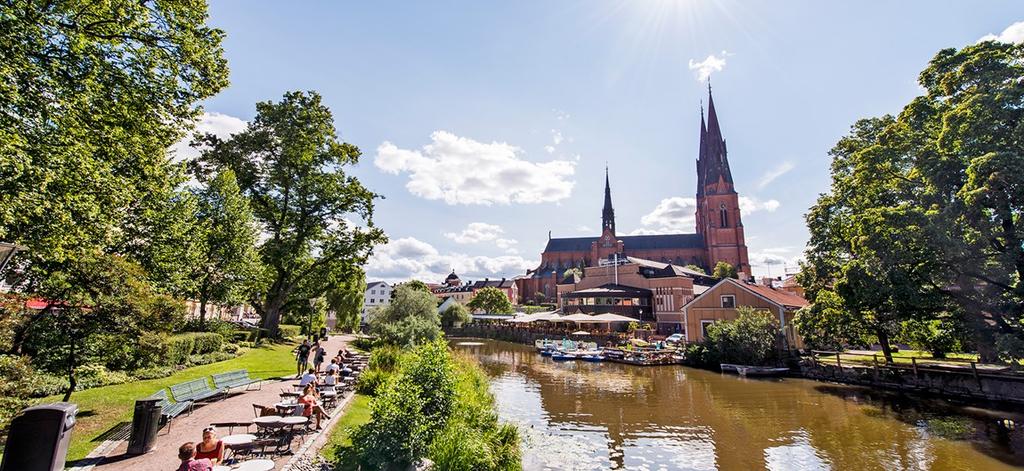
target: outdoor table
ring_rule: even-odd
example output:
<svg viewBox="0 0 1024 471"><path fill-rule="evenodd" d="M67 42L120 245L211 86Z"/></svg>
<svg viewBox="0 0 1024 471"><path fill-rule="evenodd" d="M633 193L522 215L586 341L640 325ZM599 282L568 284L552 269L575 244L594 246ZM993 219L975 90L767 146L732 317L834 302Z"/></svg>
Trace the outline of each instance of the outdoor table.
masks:
<svg viewBox="0 0 1024 471"><path fill-rule="evenodd" d="M267 416L263 416L253 419L253 422L258 425L262 425L264 426L279 423L283 417L275 415L269 415Z"/></svg>
<svg viewBox="0 0 1024 471"><path fill-rule="evenodd" d="M234 435L230 435L220 438L225 447L229 448L235 446L252 444L252 442L257 438L251 434L238 434Z"/></svg>
<svg viewBox="0 0 1024 471"><path fill-rule="evenodd" d="M282 423L284 427L288 427L290 431L294 431L295 426L304 425L309 422L309 418L304 416L292 416L290 417L286 417L282 419Z"/></svg>
<svg viewBox="0 0 1024 471"><path fill-rule="evenodd" d="M275 465L272 460L262 459L255 459L242 462L234 469L238 471L269 471L274 469Z"/></svg>
<svg viewBox="0 0 1024 471"><path fill-rule="evenodd" d="M230 466L220 465L216 465L212 467L212 471L232 471L232 469Z"/></svg>
<svg viewBox="0 0 1024 471"><path fill-rule="evenodd" d="M298 407L304 407L305 404L294 402L296 403L288 402L279 402L274 405L279 412L284 411L289 411L291 414L282 414L282 416L290 415L294 413L294 409Z"/></svg>

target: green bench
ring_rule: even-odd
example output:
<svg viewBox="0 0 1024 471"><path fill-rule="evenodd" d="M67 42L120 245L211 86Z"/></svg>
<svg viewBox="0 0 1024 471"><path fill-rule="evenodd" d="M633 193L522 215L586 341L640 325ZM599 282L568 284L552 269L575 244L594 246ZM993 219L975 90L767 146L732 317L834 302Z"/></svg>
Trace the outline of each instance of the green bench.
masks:
<svg viewBox="0 0 1024 471"><path fill-rule="evenodd" d="M165 389L161 389L153 394L149 397L160 399L159 404L161 408L161 418L168 426L168 431L170 430L170 426L172 419L183 413L186 409L190 411L193 404L192 401L185 401L171 402L168 397Z"/></svg>
<svg viewBox="0 0 1024 471"><path fill-rule="evenodd" d="M173 385L169 388L174 398L177 402L188 401L196 402L203 401L216 396L222 395L225 391L211 389L205 377L194 380Z"/></svg>
<svg viewBox="0 0 1024 471"><path fill-rule="evenodd" d="M256 384L260 390L262 385L259 380L250 378L247 370L244 369L211 375L216 389L227 391L234 387L240 387L245 386L246 390L250 390L249 386Z"/></svg>

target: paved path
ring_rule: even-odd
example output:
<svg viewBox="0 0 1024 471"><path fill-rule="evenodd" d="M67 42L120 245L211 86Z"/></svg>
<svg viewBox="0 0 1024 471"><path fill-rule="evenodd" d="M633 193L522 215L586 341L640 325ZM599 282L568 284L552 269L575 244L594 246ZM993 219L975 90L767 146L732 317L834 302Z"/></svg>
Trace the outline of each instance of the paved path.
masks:
<svg viewBox="0 0 1024 471"><path fill-rule="evenodd" d="M166 426L161 429L156 439L155 449L147 454L136 456L127 456L127 440L123 441L104 454L105 459L92 469L99 471L163 471L175 469L180 462L177 458L177 451L180 445L188 441L201 442L201 430L212 423L254 419L253 404L271 406L280 400L279 394L283 391L294 391L292 385L297 383L297 378L282 381L272 381L264 382L261 390L249 391L239 394L234 394L228 398L195 408L191 415L180 416L172 421L169 431ZM326 348L329 358L354 337L340 335L330 336ZM316 439L317 435L311 434L296 439L292 448L297 451L303 442ZM290 456L275 458L279 470ZM219 436L228 436L228 429L217 430ZM246 433L244 429L235 428L234 433ZM326 432L335 421L330 421L325 428ZM341 408L333 414L336 418Z"/></svg>

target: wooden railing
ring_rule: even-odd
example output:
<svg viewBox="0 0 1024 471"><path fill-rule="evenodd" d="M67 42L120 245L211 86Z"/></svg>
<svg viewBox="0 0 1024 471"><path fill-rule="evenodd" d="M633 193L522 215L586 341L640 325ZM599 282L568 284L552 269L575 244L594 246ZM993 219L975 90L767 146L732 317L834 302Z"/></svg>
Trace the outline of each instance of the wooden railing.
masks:
<svg viewBox="0 0 1024 471"><path fill-rule="evenodd" d="M845 356L848 367L869 367L875 370L885 369L897 371L912 372L915 378L919 378L922 372L928 372L942 374L972 375L981 387L981 378L1006 379L1016 381L1024 381L1024 375L1007 365L989 364L964 359L954 358L942 359L909 357L897 357L893 360L909 360L909 363L891 362L886 362L884 356L877 353L872 354L845 352L812 350L809 358L814 365L821 363L833 364L842 370Z"/></svg>

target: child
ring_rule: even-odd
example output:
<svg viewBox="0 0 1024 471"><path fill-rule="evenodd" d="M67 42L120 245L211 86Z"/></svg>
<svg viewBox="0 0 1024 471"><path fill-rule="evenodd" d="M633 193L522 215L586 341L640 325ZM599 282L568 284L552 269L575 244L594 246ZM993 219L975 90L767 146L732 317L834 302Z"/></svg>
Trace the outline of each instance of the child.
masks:
<svg viewBox="0 0 1024 471"><path fill-rule="evenodd" d="M195 459L196 449L194 442L187 442L180 446L178 455L181 463L177 471L212 471L213 466L210 460L205 458L199 459Z"/></svg>

